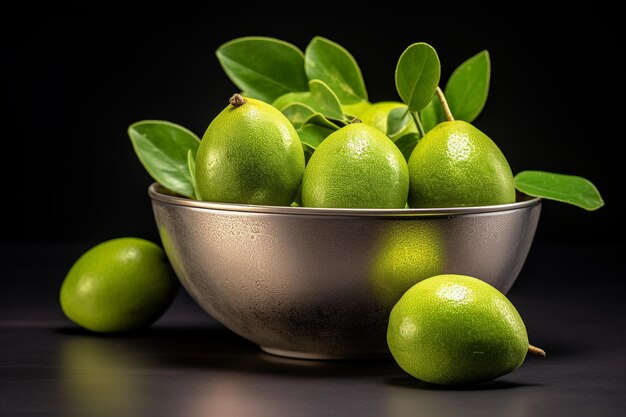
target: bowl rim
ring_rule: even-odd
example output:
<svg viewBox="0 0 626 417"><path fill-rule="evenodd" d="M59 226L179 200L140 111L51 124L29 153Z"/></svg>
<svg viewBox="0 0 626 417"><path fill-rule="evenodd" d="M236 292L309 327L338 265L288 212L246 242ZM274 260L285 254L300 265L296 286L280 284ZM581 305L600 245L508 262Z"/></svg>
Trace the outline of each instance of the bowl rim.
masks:
<svg viewBox="0 0 626 417"><path fill-rule="evenodd" d="M195 200L177 195L154 181L148 188L148 194L151 200L171 205L202 209L236 212L244 212L297 215L348 216L369 216L378 217L382 216L403 217L426 216L448 216L500 212L517 210L532 207L541 203L541 198L529 196L518 192L518 201L514 203L484 206L476 206L441 208L418 208L384 209L342 208L323 208L280 206L254 205L244 204L211 202Z"/></svg>

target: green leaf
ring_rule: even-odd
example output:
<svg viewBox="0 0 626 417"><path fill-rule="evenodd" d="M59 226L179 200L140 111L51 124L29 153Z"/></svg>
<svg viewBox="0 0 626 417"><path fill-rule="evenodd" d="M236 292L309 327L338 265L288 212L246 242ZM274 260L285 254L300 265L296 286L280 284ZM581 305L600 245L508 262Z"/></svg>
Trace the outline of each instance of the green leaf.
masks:
<svg viewBox="0 0 626 417"><path fill-rule="evenodd" d="M519 173L515 177L515 181L517 189L522 192L531 196L539 197L558 201L574 205L590 211L598 209L605 204L599 192L592 182L582 177L539 171L524 171Z"/></svg>
<svg viewBox="0 0 626 417"><path fill-rule="evenodd" d="M307 145L310 149L315 150L324 139L329 135L335 131L335 129L330 129L325 127L312 124L306 124L298 130L299 137L303 144Z"/></svg>
<svg viewBox="0 0 626 417"><path fill-rule="evenodd" d="M462 63L451 75L446 85L445 92L446 99L453 115L457 119L472 122L480 113L486 104L489 89L491 66L490 59L488 51L484 50Z"/></svg>
<svg viewBox="0 0 626 417"><path fill-rule="evenodd" d="M395 81L397 90L404 103L408 105L409 109L414 112L420 111L428 105L436 91L440 78L440 63L436 52L433 47L425 43L416 43L411 45L402 53L397 64L395 76Z"/></svg>
<svg viewBox="0 0 626 417"><path fill-rule="evenodd" d="M286 94L276 99L272 104L276 108L283 110L290 105L298 103L309 107L316 112L320 113L329 118L339 120L344 120L345 118L341 105L337 97L334 93L325 83L320 80L311 80L309 83L310 92L295 92Z"/></svg>
<svg viewBox="0 0 626 417"><path fill-rule="evenodd" d="M315 37L308 45L305 52L305 68L306 74L310 80L319 79L326 83L337 96L342 104L350 104L364 101L368 99L364 81L360 69L352 55L345 49L336 43L322 37Z"/></svg>
<svg viewBox="0 0 626 417"><path fill-rule="evenodd" d="M286 107L292 104L296 104L297 103L306 105L309 107L315 107L313 100L309 91L302 92L292 92L282 95L275 100L271 105L278 109L282 111Z"/></svg>
<svg viewBox="0 0 626 417"><path fill-rule="evenodd" d="M306 124L312 124L332 130L338 130L340 127L345 126L345 122L341 121L337 121L335 122L330 120L320 113L316 112L306 105L299 103L293 103L283 109L283 114L289 119L296 129L298 129Z"/></svg>
<svg viewBox="0 0 626 417"><path fill-rule="evenodd" d="M308 164L309 161L315 150L316 149L312 147L304 142L302 142L304 152L305 160L305 165Z"/></svg>
<svg viewBox="0 0 626 417"><path fill-rule="evenodd" d="M289 120L296 129L300 128L304 123L308 119L313 115L317 114L315 110L305 104L301 103L293 103L286 106L281 111Z"/></svg>
<svg viewBox="0 0 626 417"><path fill-rule="evenodd" d="M190 148L187 153L188 159L188 167L190 175L192 181L193 191L193 198L200 200L200 195L197 187L196 174L196 167L195 163L196 155Z"/></svg>
<svg viewBox="0 0 626 417"><path fill-rule="evenodd" d="M418 133L412 132L404 135L395 141L396 146L400 149L406 160L408 162L412 152L419 141L420 137Z"/></svg>
<svg viewBox="0 0 626 417"><path fill-rule="evenodd" d="M188 159L188 152L191 151L194 159L196 155L200 140L194 133L183 127L168 121L150 120L133 123L128 129L128 133L136 153L143 166L153 179L163 186L179 194L193 198L194 194L193 181L189 170Z"/></svg>
<svg viewBox="0 0 626 417"><path fill-rule="evenodd" d="M345 123L338 121L336 123L330 120L323 115L319 113L315 113L308 118L303 124L304 125L311 124L333 130L338 130L340 127L345 126Z"/></svg>
<svg viewBox="0 0 626 417"><path fill-rule="evenodd" d="M402 132L411 121L412 117L407 107L402 106L394 109L389 112L387 116L387 136L392 139Z"/></svg>
<svg viewBox="0 0 626 417"><path fill-rule="evenodd" d="M316 103L318 111L327 117L338 120L344 120L344 114L339 100L337 96L326 83L317 79L309 81L309 86L313 100Z"/></svg>
<svg viewBox="0 0 626 417"><path fill-rule="evenodd" d="M443 114L440 101L437 95L434 95L431 101L420 113L421 118L423 127L425 132L427 133L434 127L445 120Z"/></svg>
<svg viewBox="0 0 626 417"><path fill-rule="evenodd" d="M283 94L294 91L302 91L307 89L307 80L304 68L304 55L298 48L291 44L277 39L265 37L242 37L228 42L220 46L215 53L223 69L234 84L240 89L245 91L248 97L256 98L270 103Z"/></svg>

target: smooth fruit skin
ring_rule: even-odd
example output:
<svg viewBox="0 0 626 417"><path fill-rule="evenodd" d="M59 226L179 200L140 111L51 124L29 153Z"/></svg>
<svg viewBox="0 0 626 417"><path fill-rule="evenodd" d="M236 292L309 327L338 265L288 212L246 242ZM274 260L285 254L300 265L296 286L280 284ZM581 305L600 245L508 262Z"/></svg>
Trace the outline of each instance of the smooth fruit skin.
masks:
<svg viewBox="0 0 626 417"><path fill-rule="evenodd" d="M418 282L443 272L446 261L446 248L444 236L441 229L436 222L430 223L424 219L418 222L407 222L403 221L389 222L377 240L377 244L373 249L370 256L369 281L372 292L380 305L389 311L406 291Z"/></svg>
<svg viewBox="0 0 626 417"><path fill-rule="evenodd" d="M368 101L361 101L361 102L350 104L342 104L341 107L345 114L361 118L361 115L373 105Z"/></svg>
<svg viewBox="0 0 626 417"><path fill-rule="evenodd" d="M315 151L309 161L302 182L302 202L305 207L351 208L405 208L408 189L408 169L402 154L390 139L373 127L360 123L353 123L334 132L325 139Z"/></svg>
<svg viewBox="0 0 626 417"><path fill-rule="evenodd" d="M373 104L359 115L358 116L362 122L376 128L387 135L387 121L389 112L394 109L401 107L407 108L405 104L400 102L387 101L383 102L378 102ZM417 128L414 122L412 120L396 137L400 137L405 134L413 132L417 132Z"/></svg>
<svg viewBox="0 0 626 417"><path fill-rule="evenodd" d="M62 285L60 293L60 303L63 311L70 320L87 329L97 332L123 332L149 326L165 312L175 297L178 287L178 281L162 249L152 242L136 238L118 238L101 243L84 253L74 264L69 271Z"/></svg>
<svg viewBox="0 0 626 417"><path fill-rule="evenodd" d="M299 190L305 166L304 151L297 133L287 118L279 111L270 105L258 100L246 98L246 102L238 107L228 106L214 119L205 132L196 157L196 175L198 190L202 200L216 202L267 205L288 205L293 202Z"/></svg>
<svg viewBox="0 0 626 417"><path fill-rule="evenodd" d="M411 155L408 164L410 177L409 206L417 208L435 207L481 206L514 203L516 198L514 179L508 162L496 144L482 132L467 122L461 121L442 122L425 135L418 143Z"/></svg>
<svg viewBox="0 0 626 417"><path fill-rule="evenodd" d="M488 381L517 369L524 361L528 348L528 337L523 321L515 308L503 294L485 282L475 278L459 275L438 275L417 283L405 293L391 311L387 335L388 346L394 358L403 370L420 380L437 384L467 384Z"/></svg>

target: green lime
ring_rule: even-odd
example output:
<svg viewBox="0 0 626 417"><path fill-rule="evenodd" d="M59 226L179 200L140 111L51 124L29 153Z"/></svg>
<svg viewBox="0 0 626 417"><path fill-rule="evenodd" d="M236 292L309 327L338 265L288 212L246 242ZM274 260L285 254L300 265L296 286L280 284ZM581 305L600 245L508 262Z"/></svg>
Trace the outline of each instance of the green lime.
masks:
<svg viewBox="0 0 626 417"><path fill-rule="evenodd" d="M478 279L460 275L438 275L417 283L406 292L392 309L389 320L387 340L392 355L403 370L420 380L438 384L465 384L487 381L516 370L523 362L529 347L526 328L516 309L504 295L492 286Z"/></svg>
<svg viewBox="0 0 626 417"><path fill-rule="evenodd" d="M390 309L408 289L418 282L443 272L446 258L445 243L442 231L437 222L430 222L424 219L418 222L396 221L388 224L383 233L379 236L377 245L373 248L371 256L371 265L369 269L369 281L371 289L380 305Z"/></svg>
<svg viewBox="0 0 626 417"><path fill-rule="evenodd" d="M152 242L136 238L118 238L101 243L84 253L74 264L69 271L62 285L60 293L60 304L66 316L80 326L96 332L121 332L148 326L158 319L168 308L175 296L178 288L178 281L162 249Z"/></svg>
<svg viewBox="0 0 626 417"><path fill-rule="evenodd" d="M272 105L236 94L229 105L214 119L205 132L196 157L196 178L198 191L202 200L217 202L269 205L288 205L293 202L299 190L305 165L303 148L297 133L287 118Z"/></svg>
<svg viewBox="0 0 626 417"><path fill-rule="evenodd" d="M373 105L368 101L361 101L361 102L350 104L342 104L341 107L345 114L361 118L361 115Z"/></svg>
<svg viewBox="0 0 626 417"><path fill-rule="evenodd" d="M402 107L406 108L405 104L398 102L378 102L371 105L368 109L364 111L358 116L362 122L376 128L387 135L387 121L389 112L394 109ZM414 122L412 120L400 133L394 136L399 138L405 134L413 132L417 132L417 128Z"/></svg>
<svg viewBox="0 0 626 417"><path fill-rule="evenodd" d="M362 123L353 123L338 130L329 135L314 152L306 168L302 183L302 202L304 207L370 208L405 208L408 190L408 171L404 157L391 140L378 130Z"/></svg>
<svg viewBox="0 0 626 417"><path fill-rule="evenodd" d="M420 140L411 155L408 163L410 178L409 207L443 207L476 206L506 204L515 202L515 185L512 173L507 160L494 142L482 132L467 122L461 121L451 121L438 124Z"/></svg>

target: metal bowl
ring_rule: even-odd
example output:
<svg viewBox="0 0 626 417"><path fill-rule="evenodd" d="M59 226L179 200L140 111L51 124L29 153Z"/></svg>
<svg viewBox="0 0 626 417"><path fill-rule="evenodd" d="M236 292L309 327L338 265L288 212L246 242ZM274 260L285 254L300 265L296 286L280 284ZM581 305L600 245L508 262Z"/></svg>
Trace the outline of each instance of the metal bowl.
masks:
<svg viewBox="0 0 626 417"><path fill-rule="evenodd" d="M511 288L520 271L529 251L540 215L541 199L520 196L517 203L495 206L425 209L329 209L243 205L203 202L175 196L155 183L149 188L154 214L164 248L183 286L204 310L234 332L258 344L265 352L284 356L314 359L363 357L387 354L386 331L389 312L402 293L419 280L441 273L465 274L482 279L505 293Z"/></svg>

